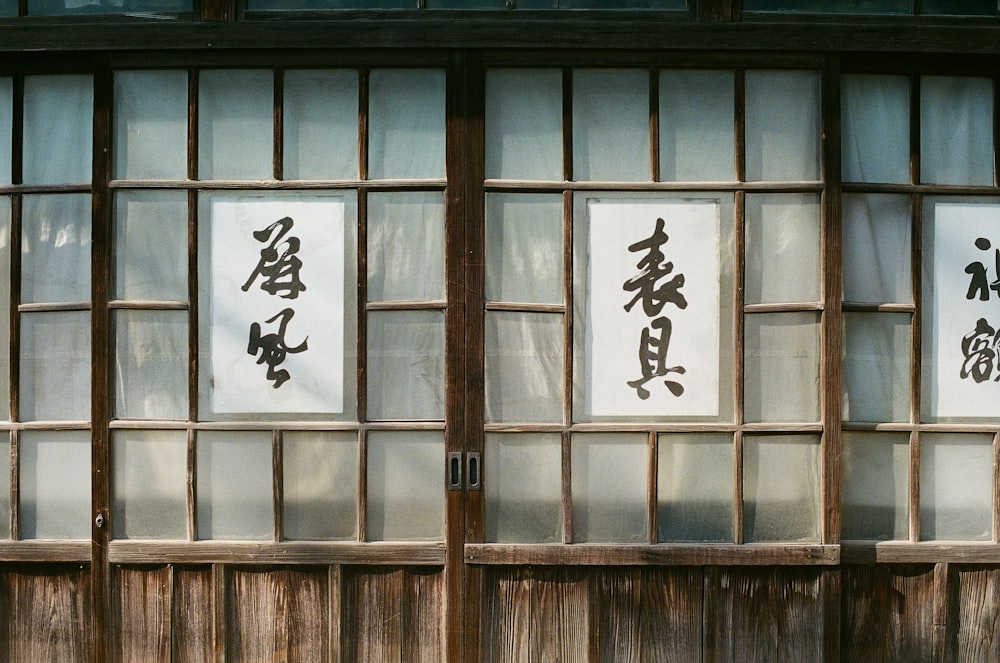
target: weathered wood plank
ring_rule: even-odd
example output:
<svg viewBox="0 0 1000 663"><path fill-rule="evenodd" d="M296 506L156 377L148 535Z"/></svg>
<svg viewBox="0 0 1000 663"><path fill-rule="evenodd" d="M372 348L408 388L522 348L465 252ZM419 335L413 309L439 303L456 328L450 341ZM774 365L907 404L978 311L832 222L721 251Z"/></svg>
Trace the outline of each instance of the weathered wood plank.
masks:
<svg viewBox="0 0 1000 663"><path fill-rule="evenodd" d="M214 597L211 567L174 567L173 572L172 609L172 663L205 663L212 660L213 644Z"/></svg>
<svg viewBox="0 0 1000 663"><path fill-rule="evenodd" d="M702 660L702 611L703 573L701 568L687 567L668 569L603 569L594 575L593 607L598 613L594 638L598 643L598 660L620 663L683 663Z"/></svg>
<svg viewBox="0 0 1000 663"><path fill-rule="evenodd" d="M112 542L109 547L109 558L113 564L145 564L170 563L191 565L217 563L258 565L265 564L300 564L313 566L334 564L397 565L404 564L442 566L445 560L445 548L443 543L359 543L319 542L239 543L208 541L186 542L154 542L121 540Z"/></svg>
<svg viewBox="0 0 1000 663"><path fill-rule="evenodd" d="M90 605L90 571L84 566L38 566L28 568L10 568L0 575L0 618L6 627L0 627L0 659L8 663L33 663L55 661L62 663L86 663L91 660L92 627Z"/></svg>
<svg viewBox="0 0 1000 663"><path fill-rule="evenodd" d="M113 583L113 625L112 629L114 660L119 663L142 663L169 662L171 651L170 625L171 621L171 569L167 566L151 568L122 567L114 568Z"/></svg>
<svg viewBox="0 0 1000 663"><path fill-rule="evenodd" d="M274 661L280 662L325 660L328 648L327 605L329 598L326 569L276 568L234 568L229 570L227 581L227 660L234 663Z"/></svg>
<svg viewBox="0 0 1000 663"><path fill-rule="evenodd" d="M873 566L849 566L842 569L842 661L849 662L931 661L933 655L934 567L929 565Z"/></svg>
<svg viewBox="0 0 1000 663"><path fill-rule="evenodd" d="M1000 616L1000 568L983 566L954 567L949 567L953 599L949 601L949 631L955 636L950 643L949 660L967 662L1000 660L1000 630L996 627Z"/></svg>
<svg viewBox="0 0 1000 663"><path fill-rule="evenodd" d="M470 564L599 566L612 565L700 566L721 565L773 566L784 565L837 565L840 560L840 547L836 545L793 545L767 544L735 545L731 544L709 545L672 544L666 545L631 545L627 546L536 544L528 545L506 544L466 544L465 549L465 561Z"/></svg>
<svg viewBox="0 0 1000 663"><path fill-rule="evenodd" d="M538 569L530 597L531 607L529 653L529 661L571 661L583 663L591 660L590 649L592 627L590 622L591 604L589 590L588 574L586 570L566 568Z"/></svg>
<svg viewBox="0 0 1000 663"><path fill-rule="evenodd" d="M823 632L824 623L821 579L823 574L837 571L817 568L765 568L713 567L706 571L705 586L704 635L706 663L797 663L823 660ZM870 660L860 656L851 661Z"/></svg>
<svg viewBox="0 0 1000 663"><path fill-rule="evenodd" d="M530 595L533 588L529 570L498 567L485 569L483 584L483 659L484 663L510 663L528 660L528 646L530 631Z"/></svg>

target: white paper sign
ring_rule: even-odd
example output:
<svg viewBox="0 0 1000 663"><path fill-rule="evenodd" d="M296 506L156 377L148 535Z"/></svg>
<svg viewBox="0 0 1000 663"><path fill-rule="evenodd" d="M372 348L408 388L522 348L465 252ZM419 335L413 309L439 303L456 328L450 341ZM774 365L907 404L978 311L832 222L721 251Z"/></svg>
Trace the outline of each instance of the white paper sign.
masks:
<svg viewBox="0 0 1000 663"><path fill-rule="evenodd" d="M589 238L586 325L586 412L595 416L702 416L719 414L719 387L720 207L716 201L622 201L588 200Z"/></svg>
<svg viewBox="0 0 1000 663"><path fill-rule="evenodd" d="M211 407L214 413L339 413L343 411L344 294L344 199L336 197L264 198L255 195L213 199L211 207L211 330Z"/></svg>
<svg viewBox="0 0 1000 663"><path fill-rule="evenodd" d="M931 328L931 417L995 417L1000 415L1000 280L1000 205L940 203L935 206L933 257Z"/></svg>

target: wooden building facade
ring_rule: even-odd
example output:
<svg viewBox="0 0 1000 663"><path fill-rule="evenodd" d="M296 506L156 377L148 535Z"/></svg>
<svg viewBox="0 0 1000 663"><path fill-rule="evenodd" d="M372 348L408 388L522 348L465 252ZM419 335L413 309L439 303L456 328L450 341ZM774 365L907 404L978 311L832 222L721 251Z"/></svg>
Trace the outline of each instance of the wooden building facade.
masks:
<svg viewBox="0 0 1000 663"><path fill-rule="evenodd" d="M710 0L562 1L281 2L266 0L5 0L0 2L0 302L9 321L0 324L0 513L0 660L15 662L607 662L1000 661L1000 314L1000 149L1000 15L995 2Z"/></svg>

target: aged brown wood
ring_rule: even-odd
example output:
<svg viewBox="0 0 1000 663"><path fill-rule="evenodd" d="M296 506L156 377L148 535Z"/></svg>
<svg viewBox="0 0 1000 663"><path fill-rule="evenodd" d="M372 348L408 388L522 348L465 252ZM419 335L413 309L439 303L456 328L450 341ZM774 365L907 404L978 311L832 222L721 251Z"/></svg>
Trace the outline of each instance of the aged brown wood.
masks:
<svg viewBox="0 0 1000 663"><path fill-rule="evenodd" d="M227 581L227 659L233 663L245 661L323 661L327 658L329 628L327 623L329 595L326 570L322 568L230 568Z"/></svg>
<svg viewBox="0 0 1000 663"><path fill-rule="evenodd" d="M903 541L876 542L845 542L841 544L842 556L842 564L906 564L947 562L959 564L1000 564L1000 545L992 543L943 543L926 541L918 543Z"/></svg>
<svg viewBox="0 0 1000 663"><path fill-rule="evenodd" d="M113 563L128 564L149 564L157 561L181 564L206 564L218 562L241 564L299 564L310 565L340 563L348 564L391 565L405 559L407 564L419 566L437 566L445 563L445 545L441 543L374 543L306 542L258 543L213 541L171 542L116 540L109 545L109 558ZM35 554L53 544L25 544L26 551L35 550Z"/></svg>
<svg viewBox="0 0 1000 663"><path fill-rule="evenodd" d="M843 586L842 661L931 661L932 654L934 570L932 566L881 566L845 566L842 570Z"/></svg>
<svg viewBox="0 0 1000 663"><path fill-rule="evenodd" d="M993 566L959 566L951 565L949 571L949 587L953 588L947 604L951 639L946 649L949 661L991 661L1000 660L1000 638L997 633L996 625L1000 612L1000 568Z"/></svg>
<svg viewBox="0 0 1000 663"><path fill-rule="evenodd" d="M82 565L33 565L6 568L0 573L0 608L3 626L0 630L0 659L12 663L36 663L42 661L56 661L68 663L86 663L92 660L93 615L91 609L90 568Z"/></svg>
<svg viewBox="0 0 1000 663"><path fill-rule="evenodd" d="M670 544L621 546L590 544L559 545L555 544L466 544L465 559L468 564L481 565L548 565L593 566L611 565L628 566L698 566L727 564L737 566L791 566L836 565L840 563L840 546L764 544L737 545L729 544Z"/></svg>
<svg viewBox="0 0 1000 663"><path fill-rule="evenodd" d="M173 578L171 599L172 603L171 642L172 660L176 663L193 663L212 660L215 596L213 588L211 567L201 566L199 567L172 567Z"/></svg>
<svg viewBox="0 0 1000 663"><path fill-rule="evenodd" d="M113 571L113 597L112 646L116 663L148 663L160 661L170 661L171 648L172 592L172 570L169 566L153 567L138 567L116 566Z"/></svg>
<svg viewBox="0 0 1000 663"><path fill-rule="evenodd" d="M823 575L840 571L811 568L758 568L712 567L706 570L705 583L704 633L705 651L703 660L707 663L729 661L772 663L823 660L824 620L821 584Z"/></svg>

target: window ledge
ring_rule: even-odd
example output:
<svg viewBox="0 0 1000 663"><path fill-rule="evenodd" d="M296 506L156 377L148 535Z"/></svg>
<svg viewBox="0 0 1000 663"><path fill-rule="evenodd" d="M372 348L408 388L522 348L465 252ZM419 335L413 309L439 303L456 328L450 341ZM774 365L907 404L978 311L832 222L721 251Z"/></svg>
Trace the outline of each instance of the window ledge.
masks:
<svg viewBox="0 0 1000 663"><path fill-rule="evenodd" d="M840 563L840 546L816 544L665 544L647 545L549 544L466 544L465 549L465 563L477 565L631 565L686 566L735 565L759 566L804 565L836 565Z"/></svg>

